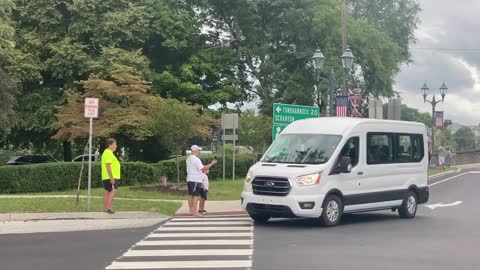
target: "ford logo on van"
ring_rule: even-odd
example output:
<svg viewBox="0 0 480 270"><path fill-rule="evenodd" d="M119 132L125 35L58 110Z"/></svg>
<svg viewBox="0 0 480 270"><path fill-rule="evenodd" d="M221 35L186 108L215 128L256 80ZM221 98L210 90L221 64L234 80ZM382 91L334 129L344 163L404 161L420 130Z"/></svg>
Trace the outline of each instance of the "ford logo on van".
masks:
<svg viewBox="0 0 480 270"><path fill-rule="evenodd" d="M265 186L270 187L274 187L275 186L275 182L271 181L268 182L267 183L266 181Z"/></svg>

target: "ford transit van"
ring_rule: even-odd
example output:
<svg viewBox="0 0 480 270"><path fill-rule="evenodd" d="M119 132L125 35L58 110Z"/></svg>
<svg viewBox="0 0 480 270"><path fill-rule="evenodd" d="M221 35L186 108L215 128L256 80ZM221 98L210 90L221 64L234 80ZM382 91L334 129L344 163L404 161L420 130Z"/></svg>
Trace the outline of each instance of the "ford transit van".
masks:
<svg viewBox="0 0 480 270"><path fill-rule="evenodd" d="M242 206L256 222L266 222L271 218L288 218L303 217L318 218L326 226L336 226L344 213L349 213L391 209L398 212L401 218L412 218L416 215L418 204L426 203L429 199L428 176L428 144L425 124L413 122L334 117L336 118L318 118L299 120L286 127L269 148L258 163L250 168L246 177L242 197Z"/></svg>

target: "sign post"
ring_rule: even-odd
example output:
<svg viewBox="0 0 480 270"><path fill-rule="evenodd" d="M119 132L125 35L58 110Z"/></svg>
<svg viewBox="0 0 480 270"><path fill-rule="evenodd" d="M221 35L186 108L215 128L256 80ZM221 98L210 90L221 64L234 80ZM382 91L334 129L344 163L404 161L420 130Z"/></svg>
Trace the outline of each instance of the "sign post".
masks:
<svg viewBox="0 0 480 270"><path fill-rule="evenodd" d="M287 125L297 120L305 119L310 118L315 118L319 117L319 107L314 106L310 106L296 105L288 104L274 103L273 108L273 119L272 138L273 142L276 138Z"/></svg>
<svg viewBox="0 0 480 270"><path fill-rule="evenodd" d="M98 98L87 98L85 99L84 108L84 116L89 119L89 153L88 158L89 156L88 173L88 185L87 206L87 210L90 211L91 205L91 178L92 148L93 126L93 118L98 118L98 112L99 102Z"/></svg>
<svg viewBox="0 0 480 270"><path fill-rule="evenodd" d="M233 142L233 153L232 159L233 163L232 174L232 179L234 182L235 178L235 141L238 140L238 135L236 135L236 129L238 129L238 114L222 114L222 126L223 134L222 138L223 144L223 181L225 181L225 141L230 140L234 141ZM233 136L231 135L226 135L226 129L233 129Z"/></svg>

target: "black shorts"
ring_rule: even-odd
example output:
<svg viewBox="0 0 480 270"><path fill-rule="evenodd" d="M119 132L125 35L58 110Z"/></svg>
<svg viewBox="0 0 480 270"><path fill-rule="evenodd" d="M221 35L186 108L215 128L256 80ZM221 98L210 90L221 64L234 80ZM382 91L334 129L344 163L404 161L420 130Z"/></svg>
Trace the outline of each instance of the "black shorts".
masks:
<svg viewBox="0 0 480 270"><path fill-rule="evenodd" d="M200 193L202 189L202 184L198 182L189 182L191 181L187 182L188 186L188 194L191 196L200 196Z"/></svg>
<svg viewBox="0 0 480 270"><path fill-rule="evenodd" d="M111 192L112 190L112 183L111 185L110 180L103 180L104 188L106 191ZM118 189L119 185L119 180L115 180L115 184L113 186L114 189Z"/></svg>
<svg viewBox="0 0 480 270"><path fill-rule="evenodd" d="M207 200L208 190L201 189L200 192L200 198L204 200Z"/></svg>

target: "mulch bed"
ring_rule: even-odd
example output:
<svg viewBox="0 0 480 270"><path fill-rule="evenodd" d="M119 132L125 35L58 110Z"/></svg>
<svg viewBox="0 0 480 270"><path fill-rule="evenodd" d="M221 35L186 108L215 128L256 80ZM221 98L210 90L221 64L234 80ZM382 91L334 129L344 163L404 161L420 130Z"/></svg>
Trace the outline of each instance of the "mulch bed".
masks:
<svg viewBox="0 0 480 270"><path fill-rule="evenodd" d="M156 186L152 186L132 187L129 189L133 190L149 192L154 192L165 193L185 196L183 195L188 195L188 190L186 185L179 186L175 185L160 185Z"/></svg>

